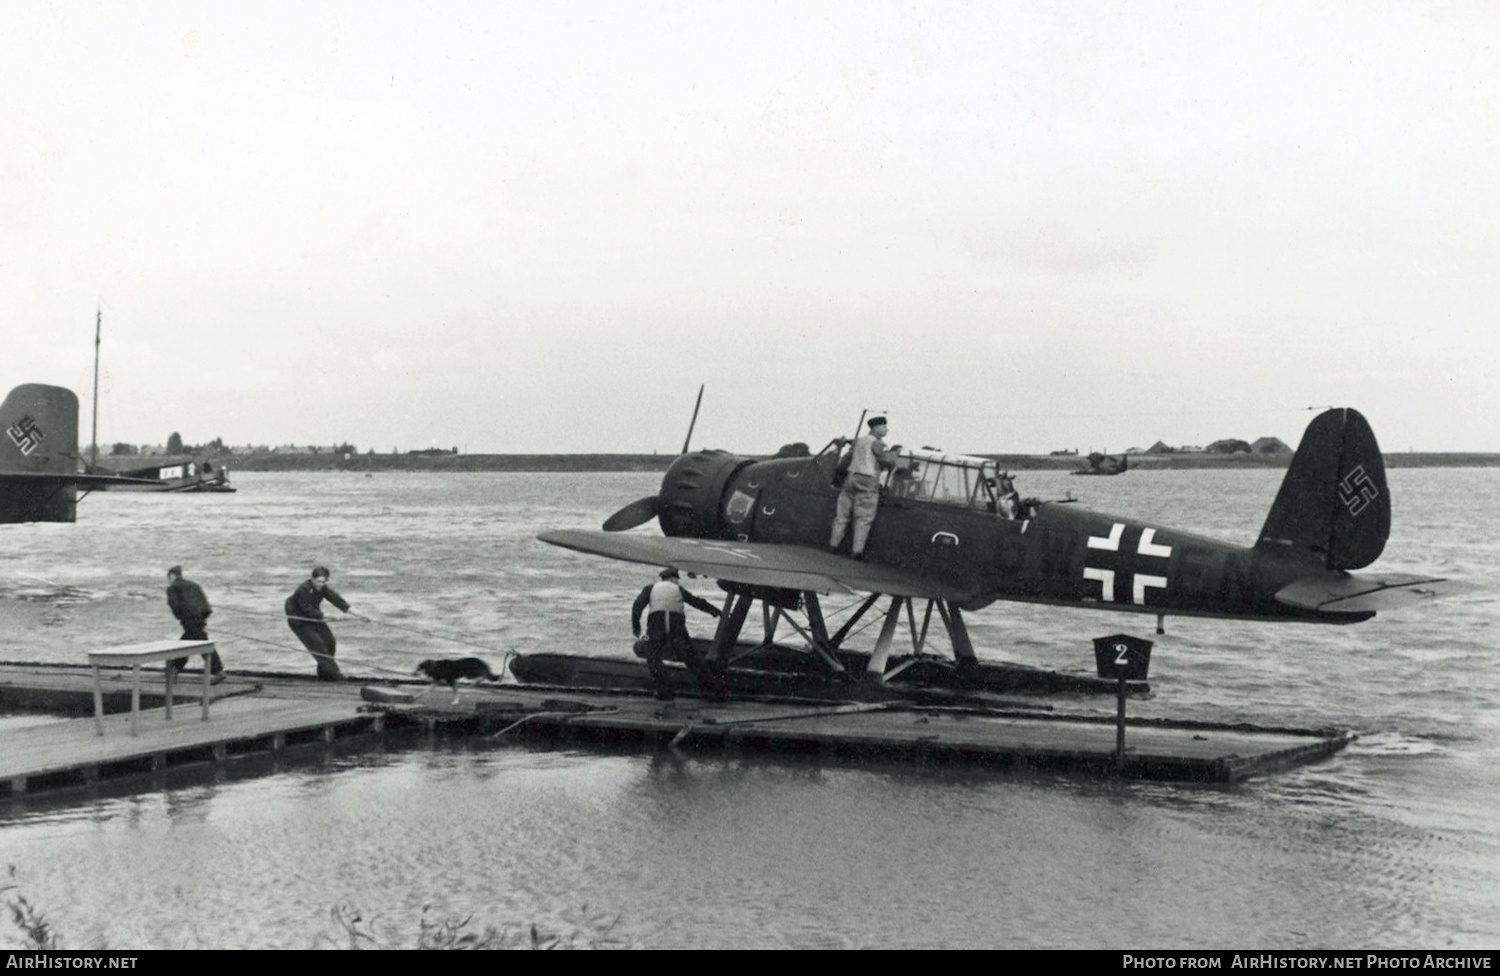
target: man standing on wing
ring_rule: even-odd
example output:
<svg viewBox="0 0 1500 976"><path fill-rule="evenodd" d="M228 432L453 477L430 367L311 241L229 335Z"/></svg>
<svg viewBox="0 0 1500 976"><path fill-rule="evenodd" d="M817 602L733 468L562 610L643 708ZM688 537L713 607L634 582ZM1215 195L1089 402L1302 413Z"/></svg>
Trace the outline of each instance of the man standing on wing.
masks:
<svg viewBox="0 0 1500 976"><path fill-rule="evenodd" d="M879 473L881 468L896 469L900 463L895 449L886 447L884 439L888 429L885 416L877 416L868 420L869 433L854 440L848 472L837 500L836 512L828 546L835 551L842 542L852 515L854 525L851 553L853 559L863 559L866 541L878 507L879 499Z"/></svg>

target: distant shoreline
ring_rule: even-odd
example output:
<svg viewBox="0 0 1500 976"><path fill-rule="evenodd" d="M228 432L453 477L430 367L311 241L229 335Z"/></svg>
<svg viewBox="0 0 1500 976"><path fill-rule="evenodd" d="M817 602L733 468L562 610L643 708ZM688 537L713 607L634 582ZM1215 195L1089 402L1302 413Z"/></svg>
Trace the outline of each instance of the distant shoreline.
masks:
<svg viewBox="0 0 1500 976"><path fill-rule="evenodd" d="M225 466L231 471L275 472L298 471L421 472L663 472L676 457L670 454L354 454L346 460L340 455L312 455L270 454L240 457L232 455L210 459ZM1132 470L1178 470L1256 468L1286 468L1292 455L1143 454L1128 457ZM1386 468L1437 467L1500 467L1500 453L1407 452L1384 454ZM1006 470L1077 470L1084 462L1077 456L986 454ZM150 463L145 455L139 460Z"/></svg>

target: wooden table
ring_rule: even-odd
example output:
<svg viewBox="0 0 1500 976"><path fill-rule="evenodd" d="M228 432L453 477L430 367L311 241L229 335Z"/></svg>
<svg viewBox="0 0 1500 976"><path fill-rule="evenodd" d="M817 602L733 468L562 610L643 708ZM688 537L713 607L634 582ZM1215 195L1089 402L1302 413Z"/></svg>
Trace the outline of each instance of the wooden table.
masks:
<svg viewBox="0 0 1500 976"><path fill-rule="evenodd" d="M98 736L104 735L103 720L103 703L100 664L130 664L132 669L132 693L130 727L131 735L136 735L140 700L140 664L151 661L167 661L197 654L203 657L202 703L202 720L208 721L211 683L211 655L216 651L213 641L173 640L161 640L139 644L107 648L88 652L88 658L93 670L94 686L95 725ZM175 668L167 667L166 673L165 718L171 720Z"/></svg>

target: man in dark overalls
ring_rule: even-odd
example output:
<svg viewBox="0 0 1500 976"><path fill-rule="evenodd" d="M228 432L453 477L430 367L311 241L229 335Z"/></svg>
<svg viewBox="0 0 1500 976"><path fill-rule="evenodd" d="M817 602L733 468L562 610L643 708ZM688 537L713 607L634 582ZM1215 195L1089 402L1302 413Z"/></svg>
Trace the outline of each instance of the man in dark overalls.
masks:
<svg viewBox="0 0 1500 976"><path fill-rule="evenodd" d="M668 671L663 661L669 647L675 649L694 676L703 682L703 659L692 642L685 625L685 605L690 605L715 617L720 616L720 610L706 601L693 595L680 585L678 570L669 567L661 571L659 582L645 586L633 604L631 621L633 634L639 639L641 632L640 618L643 611L649 608L646 624L645 658L659 699L667 702L674 698Z"/></svg>
<svg viewBox="0 0 1500 976"><path fill-rule="evenodd" d="M312 571L310 578L302 583L285 602L284 607L289 626L316 661L318 680L339 682L343 678L335 661L336 641L333 633L324 621L320 603L325 599L346 613L351 613L350 605L327 584L330 574L327 568L318 565Z"/></svg>
<svg viewBox="0 0 1500 976"><path fill-rule="evenodd" d="M206 619L213 612L203 590L198 584L184 578L182 566L172 566L167 572L168 584L166 591L169 608L183 628L182 640L209 640L206 630ZM223 666L216 649L210 656L211 683L216 684L224 680ZM169 661L168 666L180 672L189 663L186 657Z"/></svg>

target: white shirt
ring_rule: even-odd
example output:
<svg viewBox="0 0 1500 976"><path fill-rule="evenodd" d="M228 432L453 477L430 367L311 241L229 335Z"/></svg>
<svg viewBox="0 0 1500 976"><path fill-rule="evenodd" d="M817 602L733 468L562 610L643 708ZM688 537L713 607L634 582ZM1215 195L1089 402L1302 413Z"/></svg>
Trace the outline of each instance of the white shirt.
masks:
<svg viewBox="0 0 1500 976"><path fill-rule="evenodd" d="M653 613L660 612L674 613L685 616L685 605L680 585L674 581L664 580L651 586L649 606L649 612Z"/></svg>
<svg viewBox="0 0 1500 976"><path fill-rule="evenodd" d="M890 452L881 438L873 434L867 434L856 439L853 445L849 473L854 474L863 474L873 478L878 476L880 466L894 467L896 462L888 456Z"/></svg>

